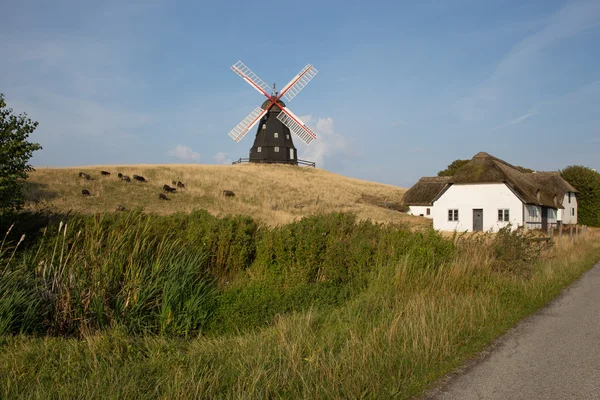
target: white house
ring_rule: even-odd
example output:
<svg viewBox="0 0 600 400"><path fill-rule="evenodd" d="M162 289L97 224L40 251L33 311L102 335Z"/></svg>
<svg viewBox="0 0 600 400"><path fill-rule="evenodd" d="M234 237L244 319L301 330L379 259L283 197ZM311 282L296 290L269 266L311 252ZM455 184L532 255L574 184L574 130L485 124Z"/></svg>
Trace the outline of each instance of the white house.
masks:
<svg viewBox="0 0 600 400"><path fill-rule="evenodd" d="M510 224L513 229L524 225L531 229L546 229L559 223L571 224L577 222L577 209L576 190L555 172L527 173L509 164L486 153L482 152L474 156L472 160L463 166L451 177L423 178L405 193L404 202L409 206L410 214L426 216L433 219L434 229L445 231L495 231Z"/></svg>

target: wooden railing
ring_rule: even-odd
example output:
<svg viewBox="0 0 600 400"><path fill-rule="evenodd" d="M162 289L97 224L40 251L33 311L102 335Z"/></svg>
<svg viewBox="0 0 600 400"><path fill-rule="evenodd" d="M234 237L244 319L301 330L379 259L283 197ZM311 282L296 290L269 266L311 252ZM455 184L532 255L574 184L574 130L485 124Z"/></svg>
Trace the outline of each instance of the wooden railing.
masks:
<svg viewBox="0 0 600 400"><path fill-rule="evenodd" d="M299 160L285 162L285 161L260 160L258 160L254 161L258 163L277 164L289 164L310 167L314 168L316 167L316 163L311 161L303 160L297 159ZM251 162L249 158L241 158L237 160L232 162L232 165Z"/></svg>

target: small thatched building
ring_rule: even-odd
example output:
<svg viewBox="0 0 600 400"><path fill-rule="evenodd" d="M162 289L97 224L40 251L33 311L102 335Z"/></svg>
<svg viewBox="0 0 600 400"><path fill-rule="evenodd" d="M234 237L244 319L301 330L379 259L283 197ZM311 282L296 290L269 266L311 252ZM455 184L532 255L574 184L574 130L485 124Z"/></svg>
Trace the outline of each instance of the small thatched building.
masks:
<svg viewBox="0 0 600 400"><path fill-rule="evenodd" d="M404 194L403 200L404 204L409 205L409 214L423 216L429 218L433 218L431 214L431 209L433 206L433 202L436 198L448 185L451 177L447 176L441 177L423 177Z"/></svg>
<svg viewBox="0 0 600 400"><path fill-rule="evenodd" d="M577 209L576 190L562 178L558 172L527 173L516 167L485 152L477 153L467 164L457 170L454 176L446 177L423 178L405 193L404 201L412 214L426 216L433 219L434 228L446 231L478 231L497 230L510 224L514 227L523 226L545 229L561 222L571 224L577 223Z"/></svg>

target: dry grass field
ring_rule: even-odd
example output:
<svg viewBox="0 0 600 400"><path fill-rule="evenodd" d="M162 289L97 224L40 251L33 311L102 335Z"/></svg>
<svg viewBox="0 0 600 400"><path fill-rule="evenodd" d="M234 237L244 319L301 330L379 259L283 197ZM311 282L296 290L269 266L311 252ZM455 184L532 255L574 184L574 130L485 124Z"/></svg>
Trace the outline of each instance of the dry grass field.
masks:
<svg viewBox="0 0 600 400"><path fill-rule="evenodd" d="M361 219L370 219L375 222L408 223L413 226L430 226L430 221L423 218L413 217L392 208L399 204L406 189L383 184L349 178L318 169L279 165L172 165L143 165L97 166L66 168L38 168L30 174L27 184L27 199L26 208L31 210L50 209L63 212L95 213L105 211L114 211L119 203L128 209L141 209L145 212L164 215L179 212L189 212L196 209L204 209L215 215L241 214L250 216L273 226L289 223L308 215L331 212L354 212ZM168 195L169 201L160 200L158 196L164 184L172 185L172 181L182 181L186 187ZM134 174L144 176L149 182L123 182L118 179L117 172L130 176ZM80 171L90 174L93 180L84 180L77 175ZM223 197L222 190L233 190L236 197ZM89 189L91 196L82 196L81 189ZM100 170L110 171L111 176L101 176Z"/></svg>

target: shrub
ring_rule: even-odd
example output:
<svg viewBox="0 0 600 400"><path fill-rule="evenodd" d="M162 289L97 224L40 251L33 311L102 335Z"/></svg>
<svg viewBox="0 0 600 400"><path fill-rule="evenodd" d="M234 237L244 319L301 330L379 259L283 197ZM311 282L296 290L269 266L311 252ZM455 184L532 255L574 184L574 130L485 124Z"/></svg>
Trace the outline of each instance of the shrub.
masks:
<svg viewBox="0 0 600 400"><path fill-rule="evenodd" d="M528 276L531 272L535 261L539 259L542 252L552 246L552 242L543 237L536 236L536 234L530 231L526 233L523 229L518 229L513 231L510 225L500 229L493 239L494 263L493 265L496 270L507 271L519 275Z"/></svg>
<svg viewBox="0 0 600 400"><path fill-rule="evenodd" d="M27 331L57 335L82 335L115 326L121 326L133 333L149 332L172 335L186 335L197 332L227 332L257 327L269 323L275 316L317 305L336 306L364 289L374 266L400 262L409 255L414 269L436 268L452 259L455 245L432 230L416 233L399 226L385 226L357 220L356 215L340 213L313 216L271 230L244 216L217 218L202 210L188 215L180 214L168 216L145 215L139 212L69 216L66 223L50 224L33 244L20 251L9 266L7 256L0 257L0 267L6 264L5 288L0 303L1 317L6 331L15 332Z"/></svg>

